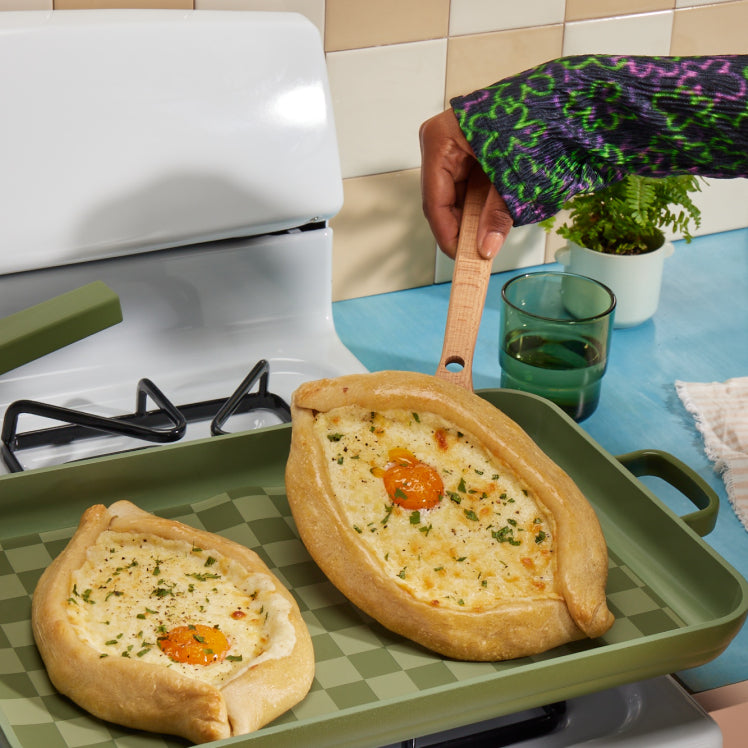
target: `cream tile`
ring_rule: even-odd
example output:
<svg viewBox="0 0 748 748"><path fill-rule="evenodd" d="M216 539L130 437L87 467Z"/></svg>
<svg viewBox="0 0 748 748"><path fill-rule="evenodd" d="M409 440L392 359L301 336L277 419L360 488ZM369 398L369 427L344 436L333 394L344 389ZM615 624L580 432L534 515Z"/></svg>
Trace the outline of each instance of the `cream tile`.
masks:
<svg viewBox="0 0 748 748"><path fill-rule="evenodd" d="M449 0L369 0L327 0L325 42L327 51L334 51L389 44L395 44L446 37L448 28Z"/></svg>
<svg viewBox="0 0 748 748"><path fill-rule="evenodd" d="M0 0L0 11L31 10L53 10L53 0Z"/></svg>
<svg viewBox="0 0 748 748"><path fill-rule="evenodd" d="M694 201L701 211L701 225L698 230L691 232L695 235L704 235L741 228L748 227L748 179L708 179L702 186L702 191L693 196ZM681 235L671 235L667 238L681 238Z"/></svg>
<svg viewBox="0 0 748 748"><path fill-rule="evenodd" d="M564 19L564 0L525 0L518 2L511 0L451 0L449 31L449 36L480 33L526 27L531 27L562 23Z"/></svg>
<svg viewBox="0 0 748 748"><path fill-rule="evenodd" d="M447 77L445 106L451 97L467 93L534 66L542 62L560 56L562 49L563 29L561 25L532 28L450 38L448 49Z"/></svg>
<svg viewBox="0 0 748 748"><path fill-rule="evenodd" d="M424 42L328 53L327 64L336 122L343 177L353 177L420 167L418 128L424 120L442 110L446 54L446 39Z"/></svg>
<svg viewBox="0 0 748 748"><path fill-rule="evenodd" d="M669 53L674 10L660 12L618 17L600 20L570 22L565 25L563 55L594 53L617 54L667 55Z"/></svg>
<svg viewBox="0 0 748 748"><path fill-rule="evenodd" d="M325 0L195 0L194 5L196 10L228 10L251 11L295 12L305 16L319 29L321 38L324 33L325 9Z"/></svg>
<svg viewBox="0 0 748 748"><path fill-rule="evenodd" d="M621 15L673 9L675 5L675 0L566 0L566 21L572 21L586 19L611 17Z"/></svg>
<svg viewBox="0 0 748 748"><path fill-rule="evenodd" d="M737 2L676 10L671 45L671 55L699 55L741 53L748 53L748 37L745 32L748 25L748 1L742 0Z"/></svg>
<svg viewBox="0 0 748 748"><path fill-rule="evenodd" d="M492 273L499 272L506 270L542 264L545 262L545 232L537 225L528 225L512 229L504 245L494 260L492 266ZM445 282L451 280L455 262L437 249L435 282Z"/></svg>
<svg viewBox="0 0 748 748"><path fill-rule="evenodd" d="M734 0L675 0L675 8L689 7L710 5L720 3L734 2Z"/></svg>
<svg viewBox="0 0 748 748"><path fill-rule="evenodd" d="M427 223L422 213L420 187L420 169L411 170L344 180L344 207L331 223L334 234L333 245L333 299L338 300L369 295L431 284L434 276L434 241Z"/></svg>

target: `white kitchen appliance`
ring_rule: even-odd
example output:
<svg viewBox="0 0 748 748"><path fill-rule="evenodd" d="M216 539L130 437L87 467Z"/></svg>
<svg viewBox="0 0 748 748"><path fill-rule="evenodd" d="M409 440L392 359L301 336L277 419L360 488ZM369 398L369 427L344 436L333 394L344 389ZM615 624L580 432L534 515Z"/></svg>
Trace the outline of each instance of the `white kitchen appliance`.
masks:
<svg viewBox="0 0 748 748"><path fill-rule="evenodd" d="M0 320L19 314L37 335L52 324L49 308L32 317L44 302L102 281L120 300L122 321L63 347L42 340L46 354L0 372L0 415L5 415L2 472L34 469L162 442L265 427L288 419L287 403L295 386L306 380L364 370L338 339L333 325L331 295L332 232L327 222L341 208L342 186L324 57L316 28L299 15L283 13L148 11L74 11L0 13L0 85L4 110L0 123ZM570 700L564 704L431 736L404 735L402 745L517 745L721 746L718 727L672 679L665 677ZM186 424L161 417L167 400ZM146 423L145 442L122 425ZM488 728L494 731L480 744L474 734ZM372 744L376 747L377 724L371 723ZM528 733L515 732L532 718ZM135 392L145 378L139 402Z"/></svg>

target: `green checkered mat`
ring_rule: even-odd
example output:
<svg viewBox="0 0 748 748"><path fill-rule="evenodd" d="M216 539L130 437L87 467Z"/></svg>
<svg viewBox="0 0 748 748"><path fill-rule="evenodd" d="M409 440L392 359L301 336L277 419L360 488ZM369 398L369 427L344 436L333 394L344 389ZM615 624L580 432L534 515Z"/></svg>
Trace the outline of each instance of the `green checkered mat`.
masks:
<svg viewBox="0 0 748 748"><path fill-rule="evenodd" d="M345 600L315 565L298 537L283 488L250 487L158 513L165 516L224 536L252 548L294 594L312 636L316 658L316 675L311 691L303 701L276 721L275 725L315 718L455 683L607 643L622 642L679 628L685 623L611 552L608 591L609 606L618 620L601 642L576 642L535 657L499 663L466 663L446 660L390 633ZM12 748L104 747L131 748L155 748L186 745L182 740L132 731L98 720L58 693L50 683L34 643L30 623L31 599L37 580L50 561L64 548L74 531L74 527L6 540L0 546L0 725Z"/></svg>

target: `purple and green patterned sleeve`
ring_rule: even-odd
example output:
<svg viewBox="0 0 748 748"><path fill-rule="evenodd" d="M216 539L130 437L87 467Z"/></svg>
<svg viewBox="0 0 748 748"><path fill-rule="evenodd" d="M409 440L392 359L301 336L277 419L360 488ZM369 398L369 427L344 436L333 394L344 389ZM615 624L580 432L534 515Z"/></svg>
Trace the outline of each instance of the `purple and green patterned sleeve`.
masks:
<svg viewBox="0 0 748 748"><path fill-rule="evenodd" d="M748 54L711 57L644 57L589 55L563 58L549 62L465 96L453 98L451 103L461 128L483 168L505 200L516 225L534 223L556 214L570 197L577 193L595 191L633 172L653 177L687 173L714 178L748 177Z"/></svg>

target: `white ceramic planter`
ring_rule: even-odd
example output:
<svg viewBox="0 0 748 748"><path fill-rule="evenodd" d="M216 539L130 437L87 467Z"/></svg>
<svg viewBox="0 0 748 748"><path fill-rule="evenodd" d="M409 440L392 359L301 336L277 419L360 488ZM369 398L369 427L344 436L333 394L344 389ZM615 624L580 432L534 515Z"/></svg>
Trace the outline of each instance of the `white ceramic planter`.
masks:
<svg viewBox="0 0 748 748"><path fill-rule="evenodd" d="M570 243L556 252L556 260L565 266L565 271L590 277L609 287L615 295L617 302L614 327L619 328L635 326L651 318L658 307L664 261L674 250L672 244L666 243L658 249L648 253L639 255L618 255L601 253Z"/></svg>

